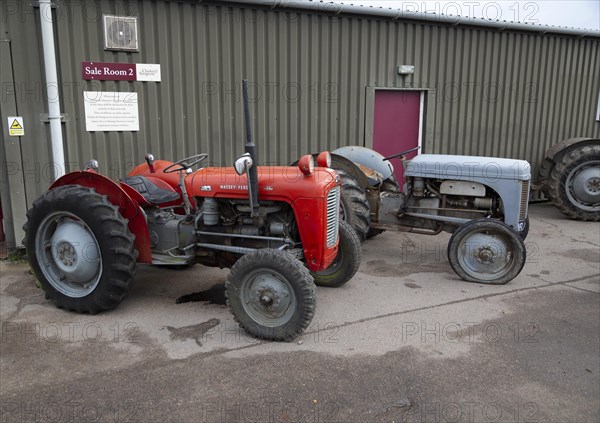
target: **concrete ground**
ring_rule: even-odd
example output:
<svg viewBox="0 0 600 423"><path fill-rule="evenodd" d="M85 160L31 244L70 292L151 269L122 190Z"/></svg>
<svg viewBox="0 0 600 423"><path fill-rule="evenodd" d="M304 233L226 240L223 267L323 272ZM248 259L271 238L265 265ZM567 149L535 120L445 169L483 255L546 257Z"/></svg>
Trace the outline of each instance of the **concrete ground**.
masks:
<svg viewBox="0 0 600 423"><path fill-rule="evenodd" d="M52 421L335 422L600 422L600 224L570 221L549 205L531 206L531 230L527 243L529 259L520 276L505 286L488 286L463 282L454 275L446 259L447 234L434 237L387 232L365 243L361 270L349 284L339 289L318 288L318 309L310 329L293 343L258 342L241 332L224 305L220 288L228 271L196 267L182 272L140 267L133 292L116 310L94 316L83 316L56 309L46 300L25 265L1 263L0 421ZM195 293L183 299L212 300L176 303L177 298Z"/></svg>

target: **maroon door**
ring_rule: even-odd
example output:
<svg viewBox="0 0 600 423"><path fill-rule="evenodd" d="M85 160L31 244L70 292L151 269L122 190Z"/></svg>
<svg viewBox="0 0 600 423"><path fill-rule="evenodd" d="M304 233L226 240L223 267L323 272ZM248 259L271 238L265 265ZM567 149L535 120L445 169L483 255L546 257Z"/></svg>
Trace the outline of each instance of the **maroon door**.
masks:
<svg viewBox="0 0 600 423"><path fill-rule="evenodd" d="M419 146L421 91L377 90L375 94L373 141L373 149L385 156L389 156ZM404 183L403 170L400 158L391 160L395 170L395 175L401 187ZM408 158L414 157L418 152L409 153Z"/></svg>

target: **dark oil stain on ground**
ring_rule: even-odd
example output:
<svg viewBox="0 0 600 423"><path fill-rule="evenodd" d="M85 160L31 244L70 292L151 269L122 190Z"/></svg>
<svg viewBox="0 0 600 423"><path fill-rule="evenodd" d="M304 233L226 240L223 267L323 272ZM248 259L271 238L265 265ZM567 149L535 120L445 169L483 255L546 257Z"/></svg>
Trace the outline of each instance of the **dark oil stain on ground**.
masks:
<svg viewBox="0 0 600 423"><path fill-rule="evenodd" d="M408 288L417 289L421 288L421 286L417 284L410 282L406 283L403 284Z"/></svg>
<svg viewBox="0 0 600 423"><path fill-rule="evenodd" d="M194 340L198 346L203 346L201 341L204 335L211 329L219 324L221 320L213 318L208 321L193 325L176 328L169 326L164 326L169 330L170 334L170 339L175 340L184 341L190 339Z"/></svg>
<svg viewBox="0 0 600 423"><path fill-rule="evenodd" d="M560 256L564 258L572 258L593 263L598 263L599 259L598 249L588 248L582 249L572 249L561 252L553 253Z"/></svg>
<svg viewBox="0 0 600 423"><path fill-rule="evenodd" d="M409 262L399 259L397 264L392 264L380 259L366 261L364 266L361 267L361 271L367 275L381 277L405 277L412 274L425 272L432 273L445 273L449 271L449 266L447 261L441 261L443 260L426 262Z"/></svg>
<svg viewBox="0 0 600 423"><path fill-rule="evenodd" d="M176 304L191 302L200 302L204 301L210 303L208 304L226 305L225 288L224 284L216 284L207 290L184 295L176 299Z"/></svg>

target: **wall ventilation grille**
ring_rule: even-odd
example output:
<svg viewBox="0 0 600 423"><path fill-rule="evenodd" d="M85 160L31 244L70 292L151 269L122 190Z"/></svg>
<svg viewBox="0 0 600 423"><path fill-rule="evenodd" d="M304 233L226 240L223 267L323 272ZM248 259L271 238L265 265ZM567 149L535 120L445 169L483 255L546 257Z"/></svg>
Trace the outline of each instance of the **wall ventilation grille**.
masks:
<svg viewBox="0 0 600 423"><path fill-rule="evenodd" d="M105 15L103 16L104 26L104 33L105 49L110 50L138 51L138 28L137 17L129 17Z"/></svg>

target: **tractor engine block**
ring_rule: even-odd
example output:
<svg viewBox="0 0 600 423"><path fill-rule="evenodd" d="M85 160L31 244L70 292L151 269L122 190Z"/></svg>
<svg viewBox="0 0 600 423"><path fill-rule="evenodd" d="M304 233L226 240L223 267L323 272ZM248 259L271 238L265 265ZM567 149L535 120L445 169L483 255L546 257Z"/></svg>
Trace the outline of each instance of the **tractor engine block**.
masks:
<svg viewBox="0 0 600 423"><path fill-rule="evenodd" d="M195 242L195 230L194 221L192 216L179 215L170 210L160 209L154 210L147 210L147 220L153 259L153 264L161 264L170 265L185 264L194 257L191 252L186 253L184 249Z"/></svg>
<svg viewBox="0 0 600 423"><path fill-rule="evenodd" d="M258 216L253 216L252 211L247 201L206 198L198 201L195 215L182 215L170 210L147 210L147 219L154 264L178 265L198 262L209 266L230 267L240 255L259 248L269 248L294 247L298 238L294 215L289 205L272 202L263 202L258 210Z"/></svg>

